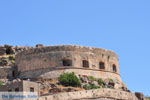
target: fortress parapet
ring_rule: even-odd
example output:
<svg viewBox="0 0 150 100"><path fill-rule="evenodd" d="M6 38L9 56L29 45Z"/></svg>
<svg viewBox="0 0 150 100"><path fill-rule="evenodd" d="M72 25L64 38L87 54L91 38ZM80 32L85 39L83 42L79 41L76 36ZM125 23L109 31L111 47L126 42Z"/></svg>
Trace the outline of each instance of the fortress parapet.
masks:
<svg viewBox="0 0 150 100"><path fill-rule="evenodd" d="M115 53L109 50L99 48L87 47L76 46L68 45L64 45L60 46L52 46L39 48L35 48L23 51L16 56L16 63L18 66L19 71L24 72L22 71L34 70L43 68L62 67L74 67L79 68L100 70L112 72L117 73L119 74L119 70L118 57Z"/></svg>

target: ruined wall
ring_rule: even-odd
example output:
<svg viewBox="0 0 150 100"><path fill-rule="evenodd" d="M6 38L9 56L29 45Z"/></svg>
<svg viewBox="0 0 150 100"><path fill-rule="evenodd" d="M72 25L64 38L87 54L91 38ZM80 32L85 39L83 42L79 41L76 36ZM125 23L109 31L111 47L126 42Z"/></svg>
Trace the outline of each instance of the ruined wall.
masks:
<svg viewBox="0 0 150 100"><path fill-rule="evenodd" d="M77 92L61 93L56 94L52 95L44 96L40 97L39 100L86 100L86 99L88 100L88 98L93 98L92 100L94 100L94 98L98 98L100 98L95 100L138 100L138 99L135 95L135 94L128 92L121 91L112 89L93 89L93 90L77 91ZM105 99L99 99L101 98L107 98Z"/></svg>
<svg viewBox="0 0 150 100"><path fill-rule="evenodd" d="M72 60L72 65L69 67L83 68L82 64L82 60L87 60L89 63L89 69L99 69L99 64L100 62L104 62L105 64L105 69L103 70L113 72L113 67L111 66L116 65L117 72L114 72L119 74L119 67L118 58L116 54L114 52L103 49L97 48L84 47L76 46L50 46L48 47L36 48L21 52L16 57L16 65L18 66L18 70L21 72L32 70L49 68L58 67L62 67L63 65L62 60L63 60L67 59Z"/></svg>
<svg viewBox="0 0 150 100"><path fill-rule="evenodd" d="M5 84L7 85L2 85L0 88L1 93L2 91L5 92L9 92L7 91L12 92L16 91L16 89L17 87L19 91L23 91L23 85L22 81L14 81L16 82L12 82Z"/></svg>
<svg viewBox="0 0 150 100"><path fill-rule="evenodd" d="M6 92L10 91L8 92L31 92L30 89L31 88L35 89L34 90L34 92L38 92L39 94L39 84L34 82L28 81L15 80L11 82L10 82L5 85L2 85L0 88L1 93L2 91ZM18 88L18 91L15 90Z"/></svg>
<svg viewBox="0 0 150 100"><path fill-rule="evenodd" d="M30 88L34 88L34 92L39 92L39 84L35 82L27 81L23 81L23 91L28 92L30 92Z"/></svg>

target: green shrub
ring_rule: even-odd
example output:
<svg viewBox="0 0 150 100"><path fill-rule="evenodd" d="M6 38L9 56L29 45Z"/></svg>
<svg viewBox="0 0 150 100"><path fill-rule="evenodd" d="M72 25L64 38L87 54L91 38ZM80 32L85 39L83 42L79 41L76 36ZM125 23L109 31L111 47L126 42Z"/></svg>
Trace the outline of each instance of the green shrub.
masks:
<svg viewBox="0 0 150 100"><path fill-rule="evenodd" d="M100 86L104 86L105 84L105 83L100 77L97 81Z"/></svg>
<svg viewBox="0 0 150 100"><path fill-rule="evenodd" d="M95 80L97 79L92 76L88 76L88 79L92 81L97 81Z"/></svg>
<svg viewBox="0 0 150 100"><path fill-rule="evenodd" d="M4 85L4 84L1 80L0 82L0 86Z"/></svg>
<svg viewBox="0 0 150 100"><path fill-rule="evenodd" d="M70 86L77 87L81 86L81 83L78 77L72 72L73 73L65 73L61 75L60 76L58 79L60 83L61 84L65 86Z"/></svg>
<svg viewBox="0 0 150 100"><path fill-rule="evenodd" d="M100 87L93 84L88 84L87 86L87 84L82 87L87 90L92 89L96 89L100 88Z"/></svg>
<svg viewBox="0 0 150 100"><path fill-rule="evenodd" d="M150 100L150 97L146 97L146 99Z"/></svg>

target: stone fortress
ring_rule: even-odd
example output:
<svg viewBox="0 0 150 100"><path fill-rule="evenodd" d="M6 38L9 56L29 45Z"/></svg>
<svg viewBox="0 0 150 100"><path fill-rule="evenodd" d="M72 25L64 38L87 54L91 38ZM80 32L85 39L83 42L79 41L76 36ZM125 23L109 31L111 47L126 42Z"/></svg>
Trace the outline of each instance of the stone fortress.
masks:
<svg viewBox="0 0 150 100"><path fill-rule="evenodd" d="M16 53L14 66L9 69L9 71L5 71L7 79L11 78L11 80L8 85L8 82L0 88L0 91L16 91L17 88L19 92L20 91L31 91L38 92L39 96L40 97L36 100L147 100L142 93L133 93L128 90L126 85L125 85L121 79L120 72L120 68L118 55L115 52L108 50L100 48L89 47L85 47L73 45L69 45L49 46L38 45L35 47L29 47ZM112 84L113 88L105 88L85 90L83 89L78 89L70 91L65 92L55 88L51 89L49 89L53 87L57 87L55 85L48 82L54 80L58 79L58 77L64 73L69 73L73 72L79 77L83 78L83 76L91 76L97 79L101 79L106 81L106 83L109 79L114 80ZM46 87L49 93L45 92L46 93L42 92L41 91L45 85L46 84L50 84L50 88ZM3 68L0 69L0 70L4 72ZM17 84L23 84L18 86ZM22 87L30 88L26 89ZM11 84L16 84L16 85L11 86L13 85ZM54 92L49 92L52 91Z"/></svg>
<svg viewBox="0 0 150 100"><path fill-rule="evenodd" d="M75 46L48 46L50 47L36 48L30 50L24 51L20 53L16 56L16 65L18 66L18 70L21 74L21 77L30 78L36 78L40 77L45 78L53 78L57 77L61 74L65 72L75 72L76 74L83 75L93 76L99 78L111 78L117 80L121 85L122 83L119 72L120 68L119 67L118 59L117 55L113 52L108 50L96 48L87 47Z"/></svg>

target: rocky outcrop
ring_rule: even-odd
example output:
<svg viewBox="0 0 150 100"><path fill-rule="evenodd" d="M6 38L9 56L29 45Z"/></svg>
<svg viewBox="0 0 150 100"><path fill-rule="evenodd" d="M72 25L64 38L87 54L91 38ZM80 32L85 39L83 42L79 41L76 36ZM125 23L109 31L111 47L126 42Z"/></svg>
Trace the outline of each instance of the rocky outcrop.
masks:
<svg viewBox="0 0 150 100"><path fill-rule="evenodd" d="M4 46L0 46L0 56L7 55L11 55L16 54L22 51L27 50L31 48L32 48L34 47L29 47L23 46L25 47L20 47L16 46L14 47L10 45L2 45Z"/></svg>
<svg viewBox="0 0 150 100"><path fill-rule="evenodd" d="M39 100L141 100L139 99L135 96L135 94L128 92L121 91L112 89L107 89L103 88L105 89L97 89L87 90L79 91L71 92L63 93L59 93L51 95L43 96L40 97Z"/></svg>
<svg viewBox="0 0 150 100"><path fill-rule="evenodd" d="M7 54L6 53L6 48L4 46L0 46L0 56Z"/></svg>
<svg viewBox="0 0 150 100"><path fill-rule="evenodd" d="M136 97L140 100L144 100L145 96L144 98L144 94L139 92L135 92Z"/></svg>

